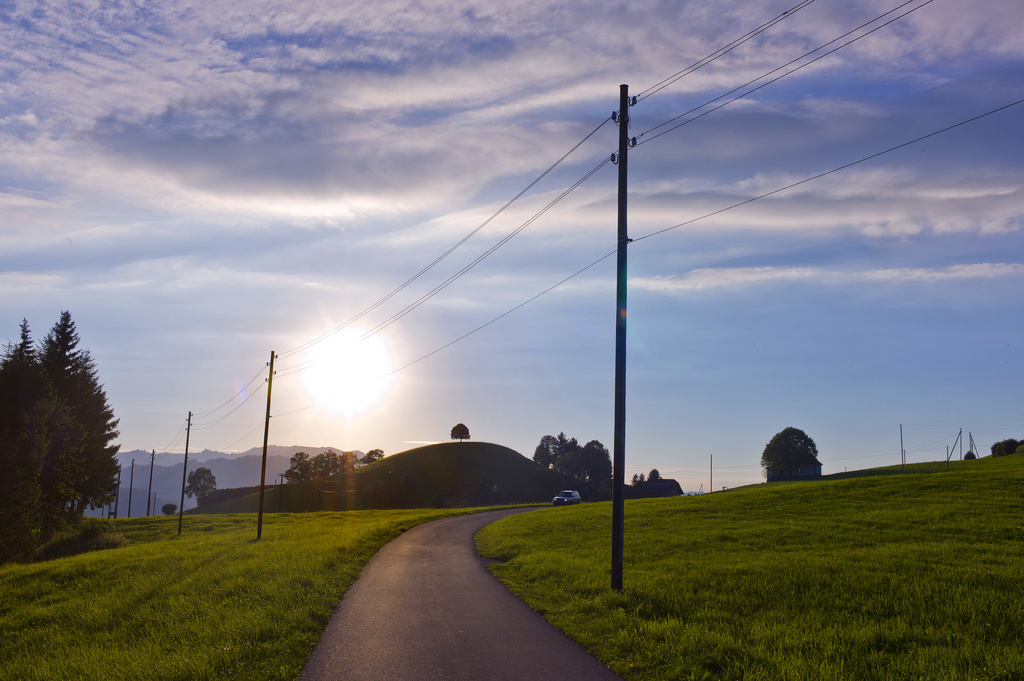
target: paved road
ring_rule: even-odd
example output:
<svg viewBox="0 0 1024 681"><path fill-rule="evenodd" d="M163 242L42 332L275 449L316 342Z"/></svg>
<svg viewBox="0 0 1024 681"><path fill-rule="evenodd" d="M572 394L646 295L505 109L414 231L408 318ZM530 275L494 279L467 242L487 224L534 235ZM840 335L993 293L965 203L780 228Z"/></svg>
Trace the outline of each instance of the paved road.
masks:
<svg viewBox="0 0 1024 681"><path fill-rule="evenodd" d="M473 536L482 526L515 512L506 510L442 519L413 528L385 546L367 565L342 601L303 670L299 681L549 681L564 679L622 681L619 677L529 608L492 576L475 550Z"/></svg>

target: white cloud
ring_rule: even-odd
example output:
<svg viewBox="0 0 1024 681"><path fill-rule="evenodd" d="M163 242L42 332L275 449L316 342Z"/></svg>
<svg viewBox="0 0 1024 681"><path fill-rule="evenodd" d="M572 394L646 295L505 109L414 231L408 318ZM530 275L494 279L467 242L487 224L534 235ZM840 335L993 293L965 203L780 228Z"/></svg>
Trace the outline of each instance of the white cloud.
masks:
<svg viewBox="0 0 1024 681"><path fill-rule="evenodd" d="M630 287L672 295L679 295L721 289L737 289L772 284L800 282L812 285L842 285L876 283L896 284L921 282L931 284L975 280L1012 279L1024 277L1024 263L979 263L936 268L899 268L859 271L840 271L814 267L761 267L698 269L679 276L630 278Z"/></svg>

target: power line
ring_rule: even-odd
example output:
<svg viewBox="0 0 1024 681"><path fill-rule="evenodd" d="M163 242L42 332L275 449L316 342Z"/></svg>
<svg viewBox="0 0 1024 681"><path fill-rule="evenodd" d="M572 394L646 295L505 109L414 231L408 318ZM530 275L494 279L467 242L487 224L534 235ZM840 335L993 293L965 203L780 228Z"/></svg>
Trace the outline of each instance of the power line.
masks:
<svg viewBox="0 0 1024 681"><path fill-rule="evenodd" d="M535 214L480 255L463 268L403 309L364 333L356 340L364 341L396 322L432 298L466 274L484 260L536 221L610 162L610 158L605 158L587 173L553 199ZM311 367L317 360L313 359L278 373L282 376L293 375Z"/></svg>
<svg viewBox="0 0 1024 681"><path fill-rule="evenodd" d="M796 187L846 169L941 134L1023 103L1023 98L971 118L870 155L857 160L765 193L759 195L672 226L632 239L635 243L723 213Z"/></svg>
<svg viewBox="0 0 1024 681"><path fill-rule="evenodd" d="M192 424L192 430L205 430L221 423L234 414L251 399L260 393L265 383L252 392L241 402L233 409L222 416L210 422L202 424Z"/></svg>
<svg viewBox="0 0 1024 681"><path fill-rule="evenodd" d="M261 423L237 440L226 446L225 449L229 450L233 447L240 442L244 440L264 427L265 423Z"/></svg>
<svg viewBox="0 0 1024 681"><path fill-rule="evenodd" d="M451 341L388 373L381 376L376 380L383 380L392 376L444 350L469 337L556 289L610 257L617 252L613 250L553 285L485 323ZM278 417L292 414L314 408L338 399L335 397L277 415Z"/></svg>
<svg viewBox="0 0 1024 681"><path fill-rule="evenodd" d="M785 19L790 17L816 0L803 0L802 2L742 36L729 43L680 71L639 93L636 97L638 102L650 97L686 76L715 61Z"/></svg>
<svg viewBox="0 0 1024 681"><path fill-rule="evenodd" d="M478 226L423 268L392 291L342 324L327 332L280 354L284 359L317 344L352 324L379 307L424 275L500 215L561 164L573 153L603 127L611 117L605 119L594 129L517 194Z"/></svg>
<svg viewBox="0 0 1024 681"><path fill-rule="evenodd" d="M602 168L611 161L608 157L601 162L559 195L529 219L463 268L416 301L364 334L361 340L374 335L397 321L452 284L532 224Z"/></svg>
<svg viewBox="0 0 1024 681"><path fill-rule="evenodd" d="M638 242L725 212L848 168L918 142L943 133L1023 103L1024 98L909 141L783 187L661 230L633 239L633 242ZM616 251L611 251L560 281L521 303L463 335L382 376L377 380L382 380L408 368L438 353L467 338L547 294L595 266L604 260L616 254ZM339 398L330 398L277 416L283 416L311 409ZM596 167L590 174L597 171Z"/></svg>
<svg viewBox="0 0 1024 681"><path fill-rule="evenodd" d="M718 110L790 75L887 26L933 2L933 0L925 0L923 3L878 26L788 71L719 105L662 132L648 138L638 145L645 144ZM777 72L864 28L886 16L919 0L905 0L907 1L836 38L758 77L688 111L678 115L638 135L638 140L648 134L697 111Z"/></svg>
<svg viewBox="0 0 1024 681"><path fill-rule="evenodd" d="M194 414L192 415L197 419L211 415L226 406L232 403L236 398L244 393L263 373L263 367L261 367L254 377L242 388L226 401L220 405L213 409L205 412Z"/></svg>

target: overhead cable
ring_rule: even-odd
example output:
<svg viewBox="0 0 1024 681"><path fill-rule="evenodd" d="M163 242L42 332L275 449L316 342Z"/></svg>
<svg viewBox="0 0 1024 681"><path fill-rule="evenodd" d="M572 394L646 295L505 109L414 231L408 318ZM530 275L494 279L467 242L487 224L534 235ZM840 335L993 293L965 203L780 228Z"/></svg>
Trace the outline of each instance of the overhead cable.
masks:
<svg viewBox="0 0 1024 681"><path fill-rule="evenodd" d="M262 367L253 378L243 387L225 402L213 409L200 413L194 413L193 418L200 419L209 416L230 404L238 397L244 393L256 380L262 376L264 370Z"/></svg>
<svg viewBox="0 0 1024 681"><path fill-rule="evenodd" d="M1018 105L1024 102L1023 98L971 118L930 133L829 170L759 195L680 223L633 239L635 243L720 214L796 187L846 169L949 131Z"/></svg>
<svg viewBox="0 0 1024 681"><path fill-rule="evenodd" d="M219 424L228 418L240 409L245 404L256 395L260 393L263 387L267 384L264 382L258 389L253 391L233 409L222 416L210 422L201 424L193 423L191 428L194 430L205 430Z"/></svg>
<svg viewBox="0 0 1024 681"><path fill-rule="evenodd" d="M607 117L598 126L572 147L556 161L512 198L475 228L423 268L386 295L340 325L300 345L281 353L279 357L286 358L315 345L346 328L383 304L399 293L429 271L500 215L561 164L605 125L611 117Z"/></svg>
<svg viewBox="0 0 1024 681"><path fill-rule="evenodd" d="M444 350L469 337L556 289L610 257L616 254L618 250L613 250L546 289L481 325L438 348L379 377L375 380L384 380ZM338 399L335 397L280 414L276 414L277 417L285 416L317 407Z"/></svg>
<svg viewBox="0 0 1024 681"><path fill-rule="evenodd" d="M446 288L464 275L532 224L602 168L610 162L610 158L605 158L585 175L564 191L529 219L456 273L398 313L363 334L361 341L379 332L400 319Z"/></svg>
<svg viewBox="0 0 1024 681"><path fill-rule="evenodd" d="M1016 101L885 150L780 188L670 227L655 231L631 240L635 243L722 213L840 171L899 149L938 135L1023 103L1024 98ZM547 294L617 253L613 250L553 285L503 313L457 338L380 377L381 380L389 377L414 365L454 345ZM336 398L329 399L278 415L283 416L307 410L332 401Z"/></svg>
<svg viewBox="0 0 1024 681"><path fill-rule="evenodd" d="M786 77L889 25L929 4L935 0L925 0L921 4L860 35L853 38L814 58L786 72L736 96L720 104L640 142L638 147L701 118ZM788 67L862 29L896 11L919 0L905 0L907 1L890 10L814 49L758 77L692 109L667 120L637 136L638 140L676 121L716 102Z"/></svg>
<svg viewBox="0 0 1024 681"><path fill-rule="evenodd" d="M715 51L680 71L641 92L636 95L638 102L650 97L684 77L715 61L785 19L790 17L816 0L804 0L797 5Z"/></svg>

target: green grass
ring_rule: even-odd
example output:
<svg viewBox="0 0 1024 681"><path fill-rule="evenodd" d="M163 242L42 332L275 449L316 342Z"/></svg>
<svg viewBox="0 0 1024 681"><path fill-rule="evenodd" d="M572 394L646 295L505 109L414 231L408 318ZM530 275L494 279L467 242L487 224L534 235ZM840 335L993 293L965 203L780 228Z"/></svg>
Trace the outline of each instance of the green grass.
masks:
<svg viewBox="0 0 1024 681"><path fill-rule="evenodd" d="M0 566L0 676L5 679L295 679L339 600L377 549L408 528L425 521L466 511L409 510L266 515L261 542L255 542L256 518L252 514L185 517L183 536L177 537L177 517L115 520L115 531L127 539L126 546L27 565Z"/></svg>
<svg viewBox="0 0 1024 681"><path fill-rule="evenodd" d="M1024 456L954 463L949 473L942 471L845 480L758 486L724 494L627 502L626 506L624 588L621 594L610 591L610 504L593 504L514 516L487 527L476 537L482 554L502 561L491 568L515 593L627 679L1024 679Z"/></svg>

